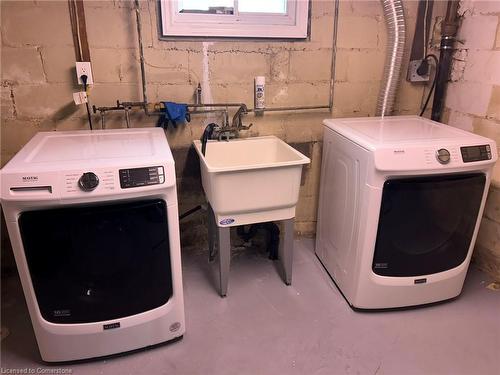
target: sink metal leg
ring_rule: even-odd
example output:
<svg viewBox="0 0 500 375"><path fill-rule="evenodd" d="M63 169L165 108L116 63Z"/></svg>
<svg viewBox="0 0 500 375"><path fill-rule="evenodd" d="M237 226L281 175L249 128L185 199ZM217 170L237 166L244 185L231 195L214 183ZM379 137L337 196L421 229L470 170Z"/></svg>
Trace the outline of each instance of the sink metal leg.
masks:
<svg viewBox="0 0 500 375"><path fill-rule="evenodd" d="M227 295L228 281L229 272L230 266L230 227L218 227L218 239L219 261L219 269L220 277L219 292L222 298Z"/></svg>
<svg viewBox="0 0 500 375"><path fill-rule="evenodd" d="M208 218L208 230L209 252L209 262L213 261L215 257L215 240L217 228L215 222L215 215L212 208L210 204L208 204L208 208L207 212Z"/></svg>
<svg viewBox="0 0 500 375"><path fill-rule="evenodd" d="M280 244L279 249L279 257L282 265L284 276L283 274L285 284L291 285L292 279L293 250L294 244L294 218L290 218L292 219L283 220L283 227L284 231L283 238Z"/></svg>

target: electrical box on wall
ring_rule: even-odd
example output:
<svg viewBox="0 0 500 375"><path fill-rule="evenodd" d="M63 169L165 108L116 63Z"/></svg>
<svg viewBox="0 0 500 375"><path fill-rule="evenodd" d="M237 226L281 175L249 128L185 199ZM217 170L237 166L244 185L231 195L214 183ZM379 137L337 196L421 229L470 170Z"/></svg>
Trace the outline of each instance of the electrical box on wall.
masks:
<svg viewBox="0 0 500 375"><path fill-rule="evenodd" d="M410 61L408 69L407 78L408 82L426 82L430 80L430 67L431 66L427 65L427 69L422 69L421 67L423 60L421 59L419 60L414 60Z"/></svg>
<svg viewBox="0 0 500 375"><path fill-rule="evenodd" d="M88 85L92 85L93 83L93 78L92 74L91 63L89 62L76 62L76 70L78 82L79 84L83 85L84 83L81 78L83 75L87 76L87 80L86 84Z"/></svg>

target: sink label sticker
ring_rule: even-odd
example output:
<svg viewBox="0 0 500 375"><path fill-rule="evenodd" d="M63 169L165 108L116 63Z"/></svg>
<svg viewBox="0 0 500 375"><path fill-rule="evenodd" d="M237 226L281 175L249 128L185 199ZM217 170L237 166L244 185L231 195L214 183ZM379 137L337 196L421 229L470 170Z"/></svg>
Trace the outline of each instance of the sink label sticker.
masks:
<svg viewBox="0 0 500 375"><path fill-rule="evenodd" d="M220 221L220 225L228 225L234 223L235 220L231 218L228 218L224 219Z"/></svg>

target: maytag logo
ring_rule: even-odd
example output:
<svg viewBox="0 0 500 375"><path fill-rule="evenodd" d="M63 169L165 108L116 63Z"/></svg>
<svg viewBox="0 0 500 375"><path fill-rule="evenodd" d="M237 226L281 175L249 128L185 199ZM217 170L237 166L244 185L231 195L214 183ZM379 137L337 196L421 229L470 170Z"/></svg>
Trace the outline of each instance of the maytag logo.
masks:
<svg viewBox="0 0 500 375"><path fill-rule="evenodd" d="M25 182L37 182L39 178L37 177L39 176L22 176L22 181Z"/></svg>
<svg viewBox="0 0 500 375"><path fill-rule="evenodd" d="M116 323L105 324L103 325L103 329L106 330L120 328L120 322L114 322Z"/></svg>

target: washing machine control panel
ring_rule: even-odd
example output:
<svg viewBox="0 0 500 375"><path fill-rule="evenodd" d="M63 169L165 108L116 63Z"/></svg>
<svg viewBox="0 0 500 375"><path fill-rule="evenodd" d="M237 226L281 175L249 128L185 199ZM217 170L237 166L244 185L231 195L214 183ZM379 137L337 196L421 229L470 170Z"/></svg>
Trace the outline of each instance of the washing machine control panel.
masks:
<svg viewBox="0 0 500 375"><path fill-rule="evenodd" d="M491 149L490 145L477 145L479 146L474 146L460 147L461 155L462 153L462 158L464 163L480 161L485 160L489 160L492 158Z"/></svg>
<svg viewBox="0 0 500 375"><path fill-rule="evenodd" d="M152 166L150 167L146 167L127 169L120 169L119 172L120 185L122 189L129 188L160 184L165 183L165 177L164 168L161 166Z"/></svg>

